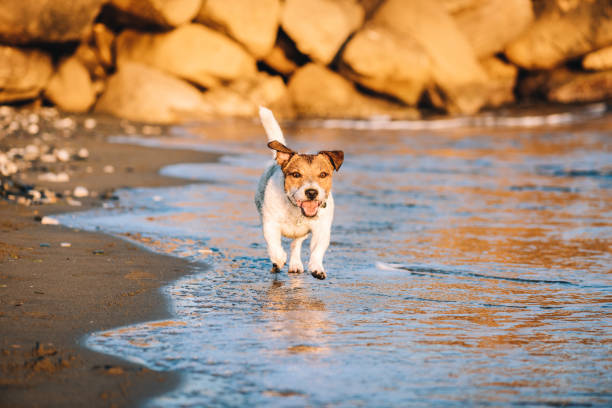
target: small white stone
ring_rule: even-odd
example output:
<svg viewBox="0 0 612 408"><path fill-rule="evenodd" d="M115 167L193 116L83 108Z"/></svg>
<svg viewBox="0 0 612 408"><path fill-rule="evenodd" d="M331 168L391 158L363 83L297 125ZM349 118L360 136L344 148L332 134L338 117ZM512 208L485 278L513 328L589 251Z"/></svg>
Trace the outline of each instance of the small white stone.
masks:
<svg viewBox="0 0 612 408"><path fill-rule="evenodd" d="M67 242L62 242L61 241L60 246L65 248L70 247L71 247L71 243Z"/></svg>
<svg viewBox="0 0 612 408"><path fill-rule="evenodd" d="M87 188L83 186L78 186L74 188L73 195L75 197L81 198L82 197L87 197L89 194L89 192Z"/></svg>
<svg viewBox="0 0 612 408"><path fill-rule="evenodd" d="M62 162L66 162L69 161L70 157L70 156L69 152L65 149L55 149L54 152L55 155L58 160Z"/></svg>
<svg viewBox="0 0 612 408"><path fill-rule="evenodd" d="M45 163L55 163L57 160L56 156L52 154L48 154L48 153L40 156L40 160Z"/></svg>
<svg viewBox="0 0 612 408"><path fill-rule="evenodd" d="M59 221L57 219L47 216L43 216L45 217L42 217L41 223L47 225L59 225Z"/></svg>
<svg viewBox="0 0 612 408"><path fill-rule="evenodd" d="M39 147L33 144L27 145L24 151L24 158L29 161L32 161L39 157L40 151Z"/></svg>
<svg viewBox="0 0 612 408"><path fill-rule="evenodd" d="M40 129L39 125L35 123L34 123L27 125L27 132L33 135L34 135L38 133Z"/></svg>
<svg viewBox="0 0 612 408"><path fill-rule="evenodd" d="M71 197L67 197L66 200L67 204L71 206L82 206L82 202L77 200L72 199Z"/></svg>
<svg viewBox="0 0 612 408"><path fill-rule="evenodd" d="M84 148L80 148L77 154L77 156L81 159L86 159L89 157L89 153L88 149Z"/></svg>
<svg viewBox="0 0 612 408"><path fill-rule="evenodd" d="M153 201L158 202L162 201L163 199L163 197L158 195L152 197Z"/></svg>
<svg viewBox="0 0 612 408"><path fill-rule="evenodd" d="M86 118L84 122L84 127L89 130L93 129L96 127L97 123L97 121L93 118Z"/></svg>
<svg viewBox="0 0 612 408"><path fill-rule="evenodd" d="M67 182L71 179L70 178L68 174L64 172L58 173L53 173L49 172L47 173L41 174L38 176L38 180L58 183Z"/></svg>
<svg viewBox="0 0 612 408"><path fill-rule="evenodd" d="M114 166L110 165L105 165L103 169L103 172L106 173L111 174L109 173L114 173L115 169Z"/></svg>

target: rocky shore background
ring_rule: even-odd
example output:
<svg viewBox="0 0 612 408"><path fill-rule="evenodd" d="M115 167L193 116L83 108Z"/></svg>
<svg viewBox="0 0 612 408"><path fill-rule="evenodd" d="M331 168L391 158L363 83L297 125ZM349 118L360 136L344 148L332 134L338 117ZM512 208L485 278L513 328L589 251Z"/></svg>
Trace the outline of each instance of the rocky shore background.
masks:
<svg viewBox="0 0 612 408"><path fill-rule="evenodd" d="M600 101L612 98L612 0L176 0L3 0L0 4L0 104L51 104L66 112L104 112L130 120L161 123L216 117L255 117L258 104L268 106L282 117L418 118L424 109L455 114L467 114L528 100L568 103Z"/></svg>

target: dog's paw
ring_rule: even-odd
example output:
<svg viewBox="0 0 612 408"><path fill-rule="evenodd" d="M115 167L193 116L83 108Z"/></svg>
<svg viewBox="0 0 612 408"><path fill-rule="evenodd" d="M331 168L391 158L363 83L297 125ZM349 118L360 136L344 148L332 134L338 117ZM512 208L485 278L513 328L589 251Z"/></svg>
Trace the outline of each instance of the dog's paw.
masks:
<svg viewBox="0 0 612 408"><path fill-rule="evenodd" d="M311 274L312 276L318 279L323 280L326 278L326 274L324 271L320 271L314 270L316 271L312 271Z"/></svg>
<svg viewBox="0 0 612 408"><path fill-rule="evenodd" d="M294 263L290 262L289 268L288 272L291 273L299 274L304 272L304 268L301 262L299 263Z"/></svg>

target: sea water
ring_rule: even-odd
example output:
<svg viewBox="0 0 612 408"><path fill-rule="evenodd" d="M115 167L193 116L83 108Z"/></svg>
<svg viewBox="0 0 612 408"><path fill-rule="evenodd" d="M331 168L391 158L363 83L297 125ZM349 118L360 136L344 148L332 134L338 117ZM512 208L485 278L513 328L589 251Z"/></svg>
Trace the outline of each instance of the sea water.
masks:
<svg viewBox="0 0 612 408"><path fill-rule="evenodd" d="M612 406L612 127L606 119L572 126L531 129L451 126L389 129L362 122L295 123L286 127L288 146L303 153L342 148L347 158L333 180L336 211L331 244L324 260L328 278L322 282L307 274L272 273L253 198L258 177L271 159L263 131L256 123L224 124L176 128L169 137L154 139L128 139L118 136L117 141L225 152L217 163L184 163L163 168L162 174L194 180L183 187L121 189L117 205L61 217L63 224L90 230L99 230L137 242L151 250L192 260L195 272L162 289L172 302L173 320L148 322L89 335L85 343L93 349L141 363L154 370L179 372L183 380L178 388L146 403L151 407L228 406L329 407L482 406ZM308 260L307 244L302 259Z"/></svg>

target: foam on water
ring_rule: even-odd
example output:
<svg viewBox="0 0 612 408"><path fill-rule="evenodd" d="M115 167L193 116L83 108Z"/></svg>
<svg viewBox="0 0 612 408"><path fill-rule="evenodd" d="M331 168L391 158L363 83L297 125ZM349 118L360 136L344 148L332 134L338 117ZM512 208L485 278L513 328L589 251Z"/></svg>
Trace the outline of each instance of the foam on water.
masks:
<svg viewBox="0 0 612 408"><path fill-rule="evenodd" d="M174 320L149 322L93 334L85 341L90 348L141 363L154 370L178 370L184 378L180 388L147 403L152 407L207 406L337 406L590 405L612 405L610 288L612 209L610 170L612 159L610 134L598 131L508 131L432 132L333 130L297 126L286 131L290 146L301 151L344 148L347 160L333 182L337 209L330 248L325 259L329 279L320 282L309 275L272 274L253 201L255 184L269 157L262 129L246 125L234 139L235 128L205 128L154 141L158 144L230 152L217 163L180 164L164 168L162 174L202 181L182 187L121 190L118 206L63 216L62 222L73 227L102 230L138 242L151 250L191 259L200 271L162 289L172 300Z"/></svg>

